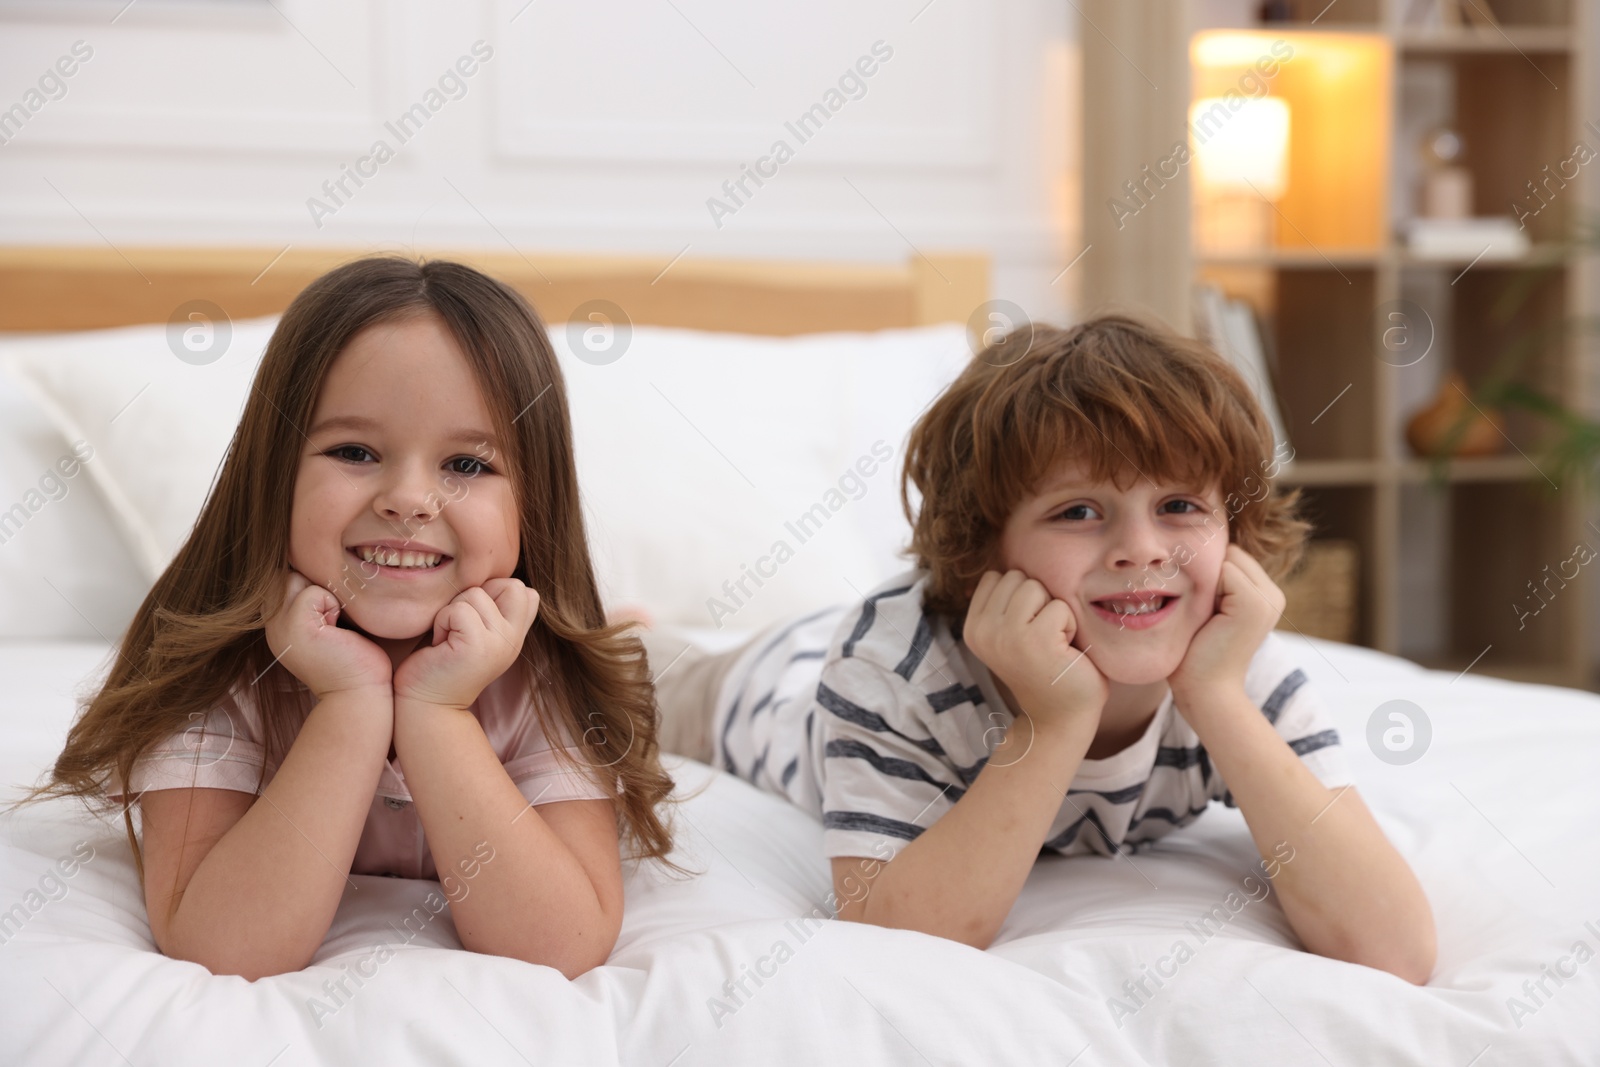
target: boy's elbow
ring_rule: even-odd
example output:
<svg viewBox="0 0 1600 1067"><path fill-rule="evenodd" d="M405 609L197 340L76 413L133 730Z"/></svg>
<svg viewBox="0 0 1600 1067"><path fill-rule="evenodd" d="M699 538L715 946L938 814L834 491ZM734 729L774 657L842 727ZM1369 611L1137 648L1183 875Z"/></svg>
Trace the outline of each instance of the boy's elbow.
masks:
<svg viewBox="0 0 1600 1067"><path fill-rule="evenodd" d="M837 913L838 920L878 926L891 929L905 929L927 934L963 944L981 950L987 950L993 943L998 934L999 927L976 918L946 922L934 921L930 918L922 921L910 920L890 914L884 914L881 907L876 915L869 913L865 898L839 906Z"/></svg>
<svg viewBox="0 0 1600 1067"><path fill-rule="evenodd" d="M1414 985L1425 986L1430 979L1436 964L1437 952L1434 932L1430 924L1427 929L1408 941L1392 941L1379 944L1369 943L1351 947L1350 951L1329 953L1331 957L1390 973Z"/></svg>
<svg viewBox="0 0 1600 1067"><path fill-rule="evenodd" d="M1437 934L1431 911L1425 905L1416 923L1416 930L1412 938L1399 940L1390 951L1393 956L1392 965L1383 968L1414 985L1422 986L1428 984L1437 961Z"/></svg>

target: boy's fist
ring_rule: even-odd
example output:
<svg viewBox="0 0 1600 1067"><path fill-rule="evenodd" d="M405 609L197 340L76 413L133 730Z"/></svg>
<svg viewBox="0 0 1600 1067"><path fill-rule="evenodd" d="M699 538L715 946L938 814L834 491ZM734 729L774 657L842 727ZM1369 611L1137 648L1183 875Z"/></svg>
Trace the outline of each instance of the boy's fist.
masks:
<svg viewBox="0 0 1600 1067"><path fill-rule="evenodd" d="M1107 682L1087 656L1071 646L1078 626L1069 604L1053 598L1040 582L1015 569L1002 574L991 570L982 576L970 602L962 639L988 668L1005 683L1037 726L1048 727L1074 716L1093 715L1097 720L1109 693Z"/></svg>
<svg viewBox="0 0 1600 1067"><path fill-rule="evenodd" d="M284 599L265 627L267 641L275 657L319 699L332 692L367 688L390 689L391 663L386 651L359 633L336 626L342 608L332 591L314 584L296 570L287 571Z"/></svg>
<svg viewBox="0 0 1600 1067"><path fill-rule="evenodd" d="M1194 701L1188 694L1203 695L1224 686L1242 689L1248 666L1265 638L1279 621L1286 602L1285 596L1258 562L1238 544L1228 545L1218 585L1219 598L1216 613L1196 632L1181 663L1168 680L1175 699L1187 709Z"/></svg>

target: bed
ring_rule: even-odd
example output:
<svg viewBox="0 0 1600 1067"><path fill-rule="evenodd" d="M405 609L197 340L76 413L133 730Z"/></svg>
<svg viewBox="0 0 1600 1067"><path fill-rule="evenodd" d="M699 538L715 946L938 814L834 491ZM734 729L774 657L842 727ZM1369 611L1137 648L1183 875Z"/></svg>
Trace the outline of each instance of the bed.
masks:
<svg viewBox="0 0 1600 1067"><path fill-rule="evenodd" d="M1600 859L1588 821L1600 808L1600 699L1582 692L1434 672L1361 648L1291 636L1307 673L1328 697L1366 801L1423 881L1439 925L1439 963L1427 987L1302 952L1275 901L1247 895L1257 859L1241 813L1215 804L1197 823L1138 856L1041 859L991 949L831 920L820 825L782 801L694 761L668 757L679 790L677 858L700 874L684 880L648 865L628 867L626 923L609 963L569 983L554 970L460 951L448 915L423 908L434 882L357 876L312 967L249 984L155 952L123 827L55 801L0 816L0 1064L604 1063L1207 1064L1596 1064L1600 1049ZM624 355L604 365L577 355L590 320L551 329L569 381L588 517L608 602L638 605L710 648L792 612L848 600L899 565L898 483L870 479L780 573L730 616L708 614L707 601L877 440L899 447L914 415L970 354L963 322L983 298L981 261L941 260L943 282L924 266L757 271L681 264L685 286L663 303L649 285L648 263L500 259L527 286L571 286L552 322L599 298L627 308L632 330ZM273 253L129 252L148 282L96 252L23 251L0 257L0 329L41 331L0 339L0 513L21 501L29 517L0 543L0 780L8 799L52 762L83 690L105 666L111 641L202 498L250 364L291 286L256 305L237 301ZM200 297L230 309L230 350L199 370L173 357L164 323L176 305ZM1397 709L1429 730L1419 758L1401 763L1380 739ZM75 476L41 480L80 438L97 447ZM721 286L758 286L777 313L716 295ZM892 300L851 302L865 287Z"/></svg>

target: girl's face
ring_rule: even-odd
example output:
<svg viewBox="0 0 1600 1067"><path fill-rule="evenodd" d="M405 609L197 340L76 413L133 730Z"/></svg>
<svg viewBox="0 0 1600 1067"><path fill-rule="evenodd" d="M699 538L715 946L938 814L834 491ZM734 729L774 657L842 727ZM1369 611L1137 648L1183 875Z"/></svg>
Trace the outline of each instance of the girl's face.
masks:
<svg viewBox="0 0 1600 1067"><path fill-rule="evenodd" d="M492 578L512 576L519 554L519 516L489 410L465 356L440 318L428 313L375 324L358 333L333 362L317 400L295 481L288 564L312 581L333 591L344 607L344 616L374 638L401 639L430 634L435 615L459 593Z"/></svg>
<svg viewBox="0 0 1600 1067"><path fill-rule="evenodd" d="M1020 569L1070 606L1079 626L1073 642L1111 682L1143 686L1169 677L1182 660L1195 633L1214 614L1220 577L1229 537L1217 488L1201 493L1140 477L1126 490L1091 480L1077 465L1067 465L1045 480L1043 491L1021 502L1013 511L1000 537L1001 570Z"/></svg>

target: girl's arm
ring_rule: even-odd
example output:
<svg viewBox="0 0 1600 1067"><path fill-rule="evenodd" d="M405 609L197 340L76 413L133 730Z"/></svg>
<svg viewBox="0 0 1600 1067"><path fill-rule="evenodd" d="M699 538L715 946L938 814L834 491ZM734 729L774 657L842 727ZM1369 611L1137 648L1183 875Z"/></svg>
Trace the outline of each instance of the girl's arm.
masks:
<svg viewBox="0 0 1600 1067"><path fill-rule="evenodd" d="M398 697L395 712L395 745L463 947L553 967L572 979L607 960L621 927L623 897L616 814L610 800L563 801L532 807L511 780L471 711Z"/></svg>
<svg viewBox="0 0 1600 1067"><path fill-rule="evenodd" d="M568 801L532 808L509 778L470 707L484 688L515 664L538 608L538 594L516 579L492 579L460 593L436 615L431 643L412 652L395 673L394 743L465 948L555 967L570 978L606 961L620 931L622 894L615 811L608 800Z"/></svg>
<svg viewBox="0 0 1600 1067"><path fill-rule="evenodd" d="M152 933L160 950L170 957L199 963L215 974L237 974L250 980L304 968L324 939L348 882L347 878L383 765L392 730L392 697L386 689L331 693L313 708L279 770L259 796L223 789L176 789L147 792L141 796L146 900Z"/></svg>

